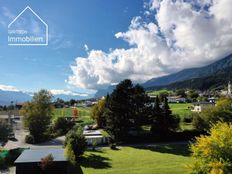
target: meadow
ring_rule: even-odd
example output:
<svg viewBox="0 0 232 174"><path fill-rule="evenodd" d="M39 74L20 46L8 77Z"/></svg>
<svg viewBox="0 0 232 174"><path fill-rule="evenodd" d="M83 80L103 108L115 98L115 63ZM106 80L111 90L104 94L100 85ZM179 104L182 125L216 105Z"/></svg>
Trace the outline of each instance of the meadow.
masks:
<svg viewBox="0 0 232 174"><path fill-rule="evenodd" d="M174 104L169 104L171 111L172 109L173 114L175 114L179 115L181 120L180 123L180 128L183 130L192 130L193 128L192 124L190 123L185 123L184 120L185 117L191 117L192 115L191 108L192 104L190 103L176 103Z"/></svg>
<svg viewBox="0 0 232 174"><path fill-rule="evenodd" d="M130 174L181 174L188 173L188 168L187 170L186 165L191 163L192 159L188 150L188 145L175 145L167 144L165 145L155 145L147 147L121 147L117 150L112 150L108 148L103 148L99 150L95 151L87 151L85 154L84 159L81 163L81 173L86 174L125 174L123 173Z"/></svg>
<svg viewBox="0 0 232 174"><path fill-rule="evenodd" d="M86 124L91 124L95 122L91 119L90 114L91 116L91 107L77 107L77 108L79 112L79 121L84 122ZM55 119L55 118L63 116L68 117L72 117L73 113L72 114L73 110L72 108L56 108L54 111L53 119Z"/></svg>
<svg viewBox="0 0 232 174"><path fill-rule="evenodd" d="M191 112L192 114L190 107L193 105L190 103L176 103L172 104L169 104L171 111L172 109L173 114L177 114L182 118L185 116L191 115Z"/></svg>

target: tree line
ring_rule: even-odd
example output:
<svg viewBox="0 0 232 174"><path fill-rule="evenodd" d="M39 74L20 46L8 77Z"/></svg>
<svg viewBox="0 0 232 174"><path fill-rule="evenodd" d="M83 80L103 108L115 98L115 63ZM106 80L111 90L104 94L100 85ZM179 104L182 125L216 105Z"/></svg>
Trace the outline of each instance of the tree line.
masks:
<svg viewBox="0 0 232 174"><path fill-rule="evenodd" d="M126 79L117 85L115 90L113 91L111 95L107 95L104 99L100 100L97 105L94 106L92 112L92 118L95 119L99 127L106 129L112 136L116 140L122 140L128 136L132 131L139 133L141 131L142 127L147 125L151 127L150 131L154 134L166 134L170 132L175 131L179 128L179 122L180 120L178 116L172 114L172 112L169 107L168 102L166 96L163 101L164 102L160 102L159 97L151 98L149 97L142 86L138 85L134 85L130 80Z"/></svg>

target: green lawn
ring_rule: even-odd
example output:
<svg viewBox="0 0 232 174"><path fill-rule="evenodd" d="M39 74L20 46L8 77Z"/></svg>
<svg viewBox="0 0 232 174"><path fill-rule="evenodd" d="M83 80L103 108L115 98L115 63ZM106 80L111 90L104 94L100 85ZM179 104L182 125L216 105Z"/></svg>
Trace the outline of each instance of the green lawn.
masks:
<svg viewBox="0 0 232 174"><path fill-rule="evenodd" d="M189 108L193 105L190 103L180 103L178 104L169 104L170 107L173 112L173 114L177 114L180 115L181 119L182 118L187 115L191 115L191 110Z"/></svg>
<svg viewBox="0 0 232 174"><path fill-rule="evenodd" d="M149 148L145 148L125 147L120 148L120 150L113 150L104 148L98 152L86 152L85 157L81 165L82 173L85 174L183 174L189 172L185 165L191 163L192 160L190 156L189 158L188 145L158 145Z"/></svg>
<svg viewBox="0 0 232 174"><path fill-rule="evenodd" d="M85 122L87 124L92 124L93 122L93 121L90 117L91 112L91 108L89 107L80 107L76 108L78 109L80 115L79 116L79 120ZM72 108L58 108L56 109L55 109L53 118L59 117L62 116L68 116L68 117L70 116L71 118L72 114Z"/></svg>
<svg viewBox="0 0 232 174"><path fill-rule="evenodd" d="M187 116L191 116L192 114L191 109L190 111L190 107L193 105L190 103L180 103L178 104L169 104L170 107L173 113L174 114L178 114L180 116L181 120L180 126L182 130L192 130L193 128L192 124L191 123L189 124L183 122L184 117Z"/></svg>

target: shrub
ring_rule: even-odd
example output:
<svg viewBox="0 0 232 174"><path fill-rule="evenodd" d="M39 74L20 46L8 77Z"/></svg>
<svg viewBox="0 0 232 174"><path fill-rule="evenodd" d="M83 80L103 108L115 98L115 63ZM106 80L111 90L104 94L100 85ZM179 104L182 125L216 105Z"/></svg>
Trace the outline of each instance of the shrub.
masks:
<svg viewBox="0 0 232 174"><path fill-rule="evenodd" d="M188 123L192 123L193 119L193 116L191 115L186 115L185 117L184 115L183 122Z"/></svg>
<svg viewBox="0 0 232 174"><path fill-rule="evenodd" d="M53 163L54 159L52 155L53 154L50 154L45 157L41 159L40 166L43 171L47 171L51 170Z"/></svg>
<svg viewBox="0 0 232 174"><path fill-rule="evenodd" d="M34 137L31 135L26 135L25 140L26 143L30 144L34 144L35 142Z"/></svg>
<svg viewBox="0 0 232 174"><path fill-rule="evenodd" d="M53 124L53 131L57 132L58 135L63 135L67 133L74 125L74 122L65 118L66 117L60 117L56 118Z"/></svg>
<svg viewBox="0 0 232 174"><path fill-rule="evenodd" d="M8 140L9 136L12 131L12 128L8 125L6 121L1 121L0 119L0 146L5 144Z"/></svg>
<svg viewBox="0 0 232 174"><path fill-rule="evenodd" d="M172 132L174 132L179 129L179 125L180 119L179 115L167 115L161 114L157 116L153 123L151 128L151 132L155 135L163 136L164 134L168 134Z"/></svg>
<svg viewBox="0 0 232 174"><path fill-rule="evenodd" d="M192 174L206 174L210 173L223 174L227 174L231 173L232 169L232 138L231 140L232 134L232 124L230 123L225 123L219 122L210 129L209 134L211 135L205 136L201 136L196 139L196 143L192 145L191 146L191 150L193 153L192 155L195 160L193 164L188 166L192 169Z"/></svg>
<svg viewBox="0 0 232 174"><path fill-rule="evenodd" d="M198 114L197 113L193 115L193 120L192 124L195 129L201 131L202 131L207 127L206 124L205 120Z"/></svg>
<svg viewBox="0 0 232 174"><path fill-rule="evenodd" d="M205 110L198 115L199 116L194 116L193 122L193 126L197 129L204 130L202 129L208 130L212 127L211 126L219 121L225 122L229 123L232 122L232 99L228 98L223 98L219 99L216 106L207 110Z"/></svg>
<svg viewBox="0 0 232 174"><path fill-rule="evenodd" d="M83 134L83 130L82 127L76 127L76 131L75 129L68 132L67 136L66 134L65 144L64 142L65 148L65 153L66 157L72 164L76 164L76 163L78 160L84 153L86 149L87 145L85 138Z"/></svg>

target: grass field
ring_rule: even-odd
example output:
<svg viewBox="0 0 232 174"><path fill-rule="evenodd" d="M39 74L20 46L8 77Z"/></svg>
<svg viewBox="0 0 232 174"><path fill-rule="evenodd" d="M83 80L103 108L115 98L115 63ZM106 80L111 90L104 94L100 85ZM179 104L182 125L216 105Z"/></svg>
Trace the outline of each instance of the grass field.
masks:
<svg viewBox="0 0 232 174"><path fill-rule="evenodd" d="M181 120L180 126L182 130L192 130L193 128L192 124L190 123L184 123L183 120L185 116L191 116L192 112L191 113L190 107L193 105L190 103L180 103L178 104L169 104L170 107L173 113L174 114L178 114L180 116Z"/></svg>
<svg viewBox="0 0 232 174"><path fill-rule="evenodd" d="M191 163L192 159L189 156L188 145L158 145L147 148L139 147L123 147L118 150L113 150L104 148L98 152L94 152L90 151L85 153L85 158L81 165L82 173L87 174L183 174L189 172L185 165Z"/></svg>
<svg viewBox="0 0 232 174"><path fill-rule="evenodd" d="M191 115L191 112L190 107L193 105L190 103L178 103L176 104L169 104L170 107L173 113L173 114L177 114L182 118L187 115Z"/></svg>
<svg viewBox="0 0 232 174"><path fill-rule="evenodd" d="M92 124L94 122L90 117L91 112L91 108L87 107L88 108L83 107L79 107L77 108L79 112L79 120L85 122L87 124ZM72 108L59 108L55 109L53 117L54 120L56 117L65 116L67 117L72 116Z"/></svg>

